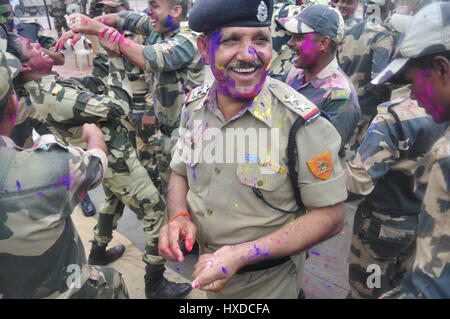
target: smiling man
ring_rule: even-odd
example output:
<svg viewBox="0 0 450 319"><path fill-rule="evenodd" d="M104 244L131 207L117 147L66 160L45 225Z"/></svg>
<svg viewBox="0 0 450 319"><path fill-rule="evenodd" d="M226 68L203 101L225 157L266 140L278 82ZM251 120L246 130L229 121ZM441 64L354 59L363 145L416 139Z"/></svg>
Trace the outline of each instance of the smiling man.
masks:
<svg viewBox="0 0 450 319"><path fill-rule="evenodd" d="M315 244L333 236L340 231L344 220L343 202L347 197L344 174L338 158L340 137L330 122L319 116L320 112L314 104L282 82L267 77L272 54L270 26L273 4L271 0L197 0L190 15L189 23L192 30L204 33L198 40L198 47L206 64L210 64L215 80L210 88L205 86L192 91L187 98L180 125L180 134L171 164L172 173L169 185L168 204L171 221L160 232L159 253L172 261L183 257L178 241L184 238L188 252L197 240L201 255L195 267L193 287L208 291L209 298L298 298L306 250Z"/></svg>
<svg viewBox="0 0 450 319"><path fill-rule="evenodd" d="M380 84L387 81L394 82L405 82L411 84L411 98L416 99L419 105L438 123L450 122L450 3L437 2L426 6L415 15L407 27L402 41L393 61L371 83ZM424 161L425 169L419 177L430 177L420 212L415 258L413 267L402 283L400 287L387 294L392 297L415 298L450 298L450 155L450 127L445 132L443 137L434 144Z"/></svg>

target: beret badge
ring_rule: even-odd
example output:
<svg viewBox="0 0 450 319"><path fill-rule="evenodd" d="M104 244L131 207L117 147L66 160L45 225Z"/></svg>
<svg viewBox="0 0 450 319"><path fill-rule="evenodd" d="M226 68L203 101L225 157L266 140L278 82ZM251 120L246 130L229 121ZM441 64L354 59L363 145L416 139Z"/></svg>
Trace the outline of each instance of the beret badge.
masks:
<svg viewBox="0 0 450 319"><path fill-rule="evenodd" d="M268 10L267 6L264 1L261 1L258 7L257 17L258 21L263 22L264 22L267 20L268 16Z"/></svg>

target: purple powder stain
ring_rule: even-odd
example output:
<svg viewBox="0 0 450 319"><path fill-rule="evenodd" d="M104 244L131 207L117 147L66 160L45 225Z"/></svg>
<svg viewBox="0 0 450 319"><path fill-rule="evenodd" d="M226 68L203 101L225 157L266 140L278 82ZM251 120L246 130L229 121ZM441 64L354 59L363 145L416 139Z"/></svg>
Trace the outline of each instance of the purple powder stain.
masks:
<svg viewBox="0 0 450 319"><path fill-rule="evenodd" d="M8 193L8 190L6 189L3 190L4 193Z"/></svg>
<svg viewBox="0 0 450 319"><path fill-rule="evenodd" d="M259 255L261 253L261 249L259 248L255 245L252 247L254 247L256 254L255 252L255 256Z"/></svg>
<svg viewBox="0 0 450 319"><path fill-rule="evenodd" d="M21 190L21 185L19 181L16 181L16 186L18 191L20 192Z"/></svg>
<svg viewBox="0 0 450 319"><path fill-rule="evenodd" d="M192 168L192 176L194 180L195 182L197 178L196 174L195 169L196 168Z"/></svg>
<svg viewBox="0 0 450 319"><path fill-rule="evenodd" d="M226 274L228 273L226 268L222 266L221 268L223 273Z"/></svg>
<svg viewBox="0 0 450 319"><path fill-rule="evenodd" d="M369 134L369 136L373 134L373 132L377 127L377 123L372 123L369 129L368 136Z"/></svg>
<svg viewBox="0 0 450 319"><path fill-rule="evenodd" d="M46 195L42 192L36 192L36 196L40 197L44 197Z"/></svg>
<svg viewBox="0 0 450 319"><path fill-rule="evenodd" d="M310 253L317 256L320 256L320 253L312 250L311 249Z"/></svg>
<svg viewBox="0 0 450 319"><path fill-rule="evenodd" d="M176 269L177 272L181 270L180 269L178 266Z"/></svg>
<svg viewBox="0 0 450 319"><path fill-rule="evenodd" d="M55 186L64 185L65 185L68 190L70 187L71 179L69 175L66 175L56 180L53 185Z"/></svg>
<svg viewBox="0 0 450 319"><path fill-rule="evenodd" d="M261 256L268 257L269 255L269 253L265 253Z"/></svg>
<svg viewBox="0 0 450 319"><path fill-rule="evenodd" d="M174 24L174 20L173 16L169 15L168 15L166 20L163 24L164 27L170 31L173 31L178 29L179 27L175 22Z"/></svg>

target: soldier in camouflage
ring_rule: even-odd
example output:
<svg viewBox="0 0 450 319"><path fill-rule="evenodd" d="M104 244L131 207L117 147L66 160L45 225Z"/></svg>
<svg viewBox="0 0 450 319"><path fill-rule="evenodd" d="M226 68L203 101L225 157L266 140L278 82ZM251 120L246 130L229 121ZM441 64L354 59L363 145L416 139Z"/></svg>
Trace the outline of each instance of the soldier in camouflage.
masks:
<svg viewBox="0 0 450 319"><path fill-rule="evenodd" d="M339 69L336 56L337 45L344 35L344 22L340 14L337 10L325 5L313 5L305 9L296 17L280 19L276 21L292 35L291 40L287 43L295 55L293 62L295 67L286 74L286 83L318 106L324 116L328 118L335 127L341 136L341 154L343 147L347 144L355 129L360 117L360 110L356 91L348 77Z"/></svg>
<svg viewBox="0 0 450 319"><path fill-rule="evenodd" d="M355 13L358 7L359 1L361 0L339 0L337 3L336 7L341 13L344 20L345 26L345 31L349 30L357 24L361 22L363 20L355 16Z"/></svg>
<svg viewBox="0 0 450 319"><path fill-rule="evenodd" d="M290 34L276 23L276 20L283 18L296 16L302 11L303 7L289 1L281 2L274 5L274 10L272 19L272 23L270 27L271 31L273 47L273 55L269 75L274 78L278 79L282 79L283 75L292 68L292 62L293 54L287 44L290 38Z"/></svg>
<svg viewBox="0 0 450 319"><path fill-rule="evenodd" d="M390 94L390 90L388 86L374 86L369 83L376 76L388 65L394 49L394 38L392 34L380 21L380 19L384 20L384 15L376 19L368 19L361 22L346 30L344 37L338 50L338 60L341 68L352 81L358 93L358 98L362 114L356 130L350 143L352 152L355 152L367 130L371 120L376 114L376 106L389 100ZM393 3L388 0L384 6L379 7L383 9L382 13L385 14L391 7Z"/></svg>
<svg viewBox="0 0 450 319"><path fill-rule="evenodd" d="M418 183L415 178L423 167L424 156L442 135L449 123L437 125L430 116L411 99L409 89L405 87L394 91L391 101L378 105L378 114L372 122L354 158L348 162L347 187L349 192L365 196L364 200L359 205L355 216L349 260L350 298L376 298L385 292L399 285L407 270L411 268L411 264L414 254L418 217L426 186L427 176L420 177L426 183ZM368 270L368 265L378 265L381 271L380 286L374 287L367 284L368 277L373 273Z"/></svg>
<svg viewBox="0 0 450 319"><path fill-rule="evenodd" d="M421 176L429 176L423 202L420 210L415 255L412 267L399 287L387 293L386 297L415 298L450 298L450 179L450 128L448 128L442 137L433 146L424 159L424 167L420 169ZM398 51L390 65L371 82L376 85L388 81L396 83L401 82L411 83L412 96L425 111L431 115L436 123L450 122L450 44L450 3L438 2L426 6L416 14L408 25Z"/></svg>
<svg viewBox="0 0 450 319"><path fill-rule="evenodd" d="M122 38L116 43L120 52L136 66L143 69L150 74L152 87L149 91L151 96L147 97L148 108L142 120L144 126L157 122L151 116L155 114L161 134L155 144L155 152L157 167L161 180L163 192L167 192L167 184L170 173L169 166L172 148L176 140L176 136L172 136L175 129L179 127L182 106L188 92L197 86L202 85L204 81L204 68L196 43L197 35L187 28L180 28L181 21L187 17L188 0L153 0L149 2L150 16L128 12L103 16L96 19L110 26L126 29L150 38L151 44L142 46ZM74 32L82 32L92 34L98 34L105 28L103 24L80 15L71 17L72 23L71 27Z"/></svg>
<svg viewBox="0 0 450 319"><path fill-rule="evenodd" d="M66 12L66 5L64 1L65 0L52 0L51 3L51 8L49 13L54 19L54 24L58 34L58 38L61 37L63 27L66 31L70 29L67 25L67 22L65 18Z"/></svg>
<svg viewBox="0 0 450 319"><path fill-rule="evenodd" d="M0 274L0 298L128 298L128 293L120 273L109 267L96 267L87 265L84 249L70 216L86 191L100 184L106 172L107 165L106 148L101 132L96 126L84 125L82 139L87 142L87 151L61 144L51 135L43 135L32 149L24 150L20 148L8 137L13 128L18 109L17 98L12 87L12 78L18 74L21 66L18 60L11 55L1 52L0 57L0 138L0 171L2 175L0 182L0 259L2 267Z"/></svg>
<svg viewBox="0 0 450 319"><path fill-rule="evenodd" d="M131 143L136 149L139 160L147 171L156 187L160 188L160 181L158 172L156 168L154 146L156 138L156 126L146 126L142 125L142 118L145 112L146 106L145 98L147 93L147 78L145 72L141 69L133 65L128 59L124 58L126 75L130 81L133 93L133 102L130 106L130 112L127 118L123 120L123 124L127 127ZM108 54L103 50L99 50L93 61L93 76L100 77L103 81L108 77ZM129 10L129 5L127 0L106 0L98 2L96 7L101 7L105 13L117 13L123 11ZM138 43L141 37L134 34L129 31L125 30L121 32L125 37Z"/></svg>
<svg viewBox="0 0 450 319"><path fill-rule="evenodd" d="M112 237L112 232L126 204L138 217L143 218L144 228L148 239L143 259L148 268L146 286L149 298L182 298L190 292L190 286L167 281L164 277L164 259L158 255L157 246L158 232L167 219L166 206L164 200L159 194L145 170L137 160L135 151L129 141L126 129L119 121L128 114L131 91L129 82L125 75L123 59L109 51L110 56L109 67L109 76L106 84L94 76L81 79L63 79L51 71L53 60L43 54L39 47L30 45L29 40L11 37L11 50L22 62L21 81L29 92L33 103L39 112L54 129L64 138L74 143L79 142L82 123L97 123L102 130L108 150L108 160L109 164L103 184L106 197L106 202L101 209L95 230L93 243L89 258L89 264L105 265L121 257L125 248L121 245L105 250ZM108 46L109 42L105 40L111 34L105 33L101 41Z"/></svg>

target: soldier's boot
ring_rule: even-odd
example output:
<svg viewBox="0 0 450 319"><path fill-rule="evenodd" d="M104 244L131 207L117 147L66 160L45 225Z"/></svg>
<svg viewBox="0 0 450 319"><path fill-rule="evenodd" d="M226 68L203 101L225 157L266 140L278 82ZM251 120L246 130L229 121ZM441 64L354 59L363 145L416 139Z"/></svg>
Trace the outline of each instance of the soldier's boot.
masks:
<svg viewBox="0 0 450 319"><path fill-rule="evenodd" d="M84 216L88 217L92 216L96 214L96 209L89 196L87 192L81 204L81 208L84 215Z"/></svg>
<svg viewBox="0 0 450 319"><path fill-rule="evenodd" d="M191 284L181 283L177 283L169 281L163 276L165 268L164 265L146 265L145 284L145 291L147 299L180 299L185 297L191 292L192 288Z"/></svg>
<svg viewBox="0 0 450 319"><path fill-rule="evenodd" d="M91 250L89 255L88 262L91 265L95 265L104 266L109 264L120 258L123 254L125 250L125 246L121 245L114 246L113 248L106 250L106 245L99 245L94 241L92 244Z"/></svg>

